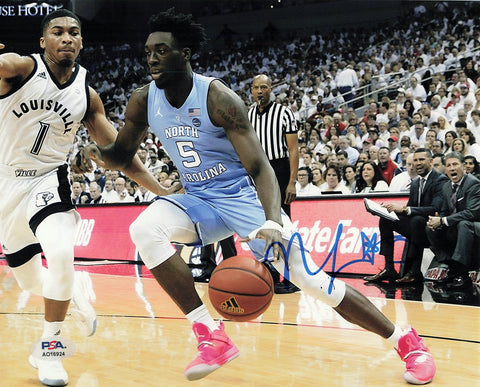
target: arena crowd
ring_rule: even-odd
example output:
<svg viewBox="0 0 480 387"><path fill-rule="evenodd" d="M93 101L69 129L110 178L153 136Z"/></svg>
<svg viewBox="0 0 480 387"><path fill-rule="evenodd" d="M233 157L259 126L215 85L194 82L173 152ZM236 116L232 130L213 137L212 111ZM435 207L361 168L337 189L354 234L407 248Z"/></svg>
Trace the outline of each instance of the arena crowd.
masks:
<svg viewBox="0 0 480 387"><path fill-rule="evenodd" d="M221 49L204 53L193 59L194 71L223 79L244 101L248 108L253 102L250 89L253 76L266 73L273 82L272 100L289 107L294 113L298 129L300 158L297 188L297 196L316 196L333 192L349 194L386 191L395 192L408 191L412 180L416 175L410 156L415 149L427 147L434 155L434 168L443 173L443 156L454 149L465 155L467 172L479 178L480 174L480 93L479 87L480 7L477 3L439 2L428 9L420 4L408 15L392 24L332 31L326 35L312 30L301 36L281 33L272 26L261 35L236 40L233 34L231 44ZM99 93L105 105L108 117L118 130L123 126L127 101L134 89L151 81L146 70L142 43L115 46L85 46L80 61L90 72L90 83ZM90 174L73 175L73 201L77 204L152 201L154 195L118 172L98 168ZM152 133L148 133L138 152L140 159L165 187L181 178L168 155ZM86 146L90 140L86 128L80 128L70 155L71 161L80 148Z"/></svg>

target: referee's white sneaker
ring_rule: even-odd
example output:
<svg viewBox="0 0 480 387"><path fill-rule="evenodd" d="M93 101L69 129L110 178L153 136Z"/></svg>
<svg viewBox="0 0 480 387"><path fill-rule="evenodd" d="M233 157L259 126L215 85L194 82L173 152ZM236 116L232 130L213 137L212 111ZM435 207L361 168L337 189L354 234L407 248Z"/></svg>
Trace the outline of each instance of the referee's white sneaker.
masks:
<svg viewBox="0 0 480 387"><path fill-rule="evenodd" d="M64 386L68 384L68 375L63 366L61 360L42 360L34 357L30 354L29 359L30 365L38 370L38 378L41 383L47 386Z"/></svg>
<svg viewBox="0 0 480 387"><path fill-rule="evenodd" d="M81 332L86 336L91 336L96 332L97 322L96 312L89 302L90 296L93 292L93 289L90 277L88 272L79 272L75 271L74 290L70 306L70 312Z"/></svg>

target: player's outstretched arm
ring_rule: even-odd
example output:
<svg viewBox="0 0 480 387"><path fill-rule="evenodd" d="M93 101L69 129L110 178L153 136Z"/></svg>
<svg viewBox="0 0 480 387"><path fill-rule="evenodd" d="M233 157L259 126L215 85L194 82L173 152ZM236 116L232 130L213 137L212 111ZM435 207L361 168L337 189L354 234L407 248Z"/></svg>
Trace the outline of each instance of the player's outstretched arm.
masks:
<svg viewBox="0 0 480 387"><path fill-rule="evenodd" d="M136 126L139 139L125 144L126 140L124 134L122 140L117 144L121 131L118 133L108 120L105 115L104 107L100 98L94 90L90 88L90 108L85 121L88 130L92 138L97 143L86 147L83 153L80 165L83 170L92 170L90 157L95 160L98 164L108 168L122 170L126 175L152 192L158 195L166 195L173 192L182 187L171 187L168 189L163 188L150 172L149 172L136 155L136 151L147 129L146 124L141 126L141 130ZM130 122L130 130L132 130L132 123ZM134 137L127 136L129 139Z"/></svg>
<svg viewBox="0 0 480 387"><path fill-rule="evenodd" d="M9 91L4 89L6 86L4 81L6 80L13 79L19 77L23 80L25 78L31 73L34 67L34 61L31 57L25 56L21 56L15 53L6 53L0 55L0 95ZM6 46L0 43L0 49L2 49Z"/></svg>

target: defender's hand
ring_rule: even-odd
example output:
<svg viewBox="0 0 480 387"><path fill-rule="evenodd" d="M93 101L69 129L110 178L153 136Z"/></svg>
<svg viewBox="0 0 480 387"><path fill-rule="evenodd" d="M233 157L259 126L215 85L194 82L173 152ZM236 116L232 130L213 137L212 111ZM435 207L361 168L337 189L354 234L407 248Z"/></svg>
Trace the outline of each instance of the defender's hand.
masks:
<svg viewBox="0 0 480 387"><path fill-rule="evenodd" d="M96 144L90 144L78 152L73 160L71 168L73 172L78 173L84 173L93 171L93 165L92 160L94 160L97 165L104 167L105 165L100 152Z"/></svg>

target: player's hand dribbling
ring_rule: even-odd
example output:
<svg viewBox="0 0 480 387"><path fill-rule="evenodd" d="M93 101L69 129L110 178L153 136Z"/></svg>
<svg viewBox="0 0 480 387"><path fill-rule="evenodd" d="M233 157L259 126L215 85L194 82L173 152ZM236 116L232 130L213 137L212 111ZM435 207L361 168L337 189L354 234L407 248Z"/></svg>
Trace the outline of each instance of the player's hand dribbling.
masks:
<svg viewBox="0 0 480 387"><path fill-rule="evenodd" d="M266 241L266 246L264 252L264 257L267 257L267 250L271 249L273 256L273 260L276 261L283 257L283 249L282 251L283 243L282 235L279 230L262 226L262 228L255 230L246 238L239 239L242 242L248 242L254 239L262 239Z"/></svg>

